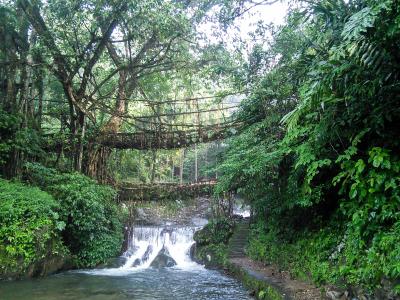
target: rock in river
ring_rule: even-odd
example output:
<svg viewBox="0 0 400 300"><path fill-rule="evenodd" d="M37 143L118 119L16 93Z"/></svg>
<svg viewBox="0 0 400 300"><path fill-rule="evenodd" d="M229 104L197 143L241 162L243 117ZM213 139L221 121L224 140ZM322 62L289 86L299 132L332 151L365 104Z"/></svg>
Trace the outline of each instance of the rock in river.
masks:
<svg viewBox="0 0 400 300"><path fill-rule="evenodd" d="M172 267L176 265L177 264L176 262L171 256L167 248L163 247L159 252L155 258L150 265L150 266L158 269L166 267Z"/></svg>
<svg viewBox="0 0 400 300"><path fill-rule="evenodd" d="M153 251L153 249L152 245L149 245L146 250L141 259L143 263L144 262L145 262L149 260L149 258Z"/></svg>

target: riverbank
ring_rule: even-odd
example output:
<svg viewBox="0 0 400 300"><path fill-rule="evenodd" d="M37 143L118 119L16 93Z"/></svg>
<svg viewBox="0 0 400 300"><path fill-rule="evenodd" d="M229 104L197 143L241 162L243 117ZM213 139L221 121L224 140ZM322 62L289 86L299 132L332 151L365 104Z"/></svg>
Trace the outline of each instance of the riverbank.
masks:
<svg viewBox="0 0 400 300"><path fill-rule="evenodd" d="M287 300L291 299L298 300L311 300L328 299L323 295L323 291L319 288L309 283L292 279L287 272L279 270L276 266L265 266L263 263L255 261L247 257L240 258L229 258L228 271L243 281L248 288L252 289L255 296L260 299L269 299L273 300L278 299L283 299Z"/></svg>
<svg viewBox="0 0 400 300"><path fill-rule="evenodd" d="M164 219L162 225L147 225L135 224L128 237L127 250L116 264L100 266L88 269L79 269L33 280L0 282L0 292L2 299L9 300L78 299L106 300L137 299L168 299L185 300L189 299L210 300L222 299L237 300L249 300L254 299L241 282L233 277L220 271L207 269L191 260L188 254L193 242L193 234L200 227L193 225L171 224L174 220L171 215L168 221ZM155 261L159 262L160 252L174 261L173 265L154 265ZM183 216L180 210L176 212L175 217ZM195 203L202 203L203 199Z"/></svg>
<svg viewBox="0 0 400 300"><path fill-rule="evenodd" d="M229 240L228 249L228 268L250 283L257 282L256 288L261 283L266 286L258 292L258 296L262 299L282 299L311 300L324 299L322 292L318 287L306 282L292 279L288 272L279 270L276 266L270 265L266 265L260 262L250 259L246 254L245 249L247 245L250 232L249 223L247 219L243 219L236 223L234 232Z"/></svg>
<svg viewBox="0 0 400 300"><path fill-rule="evenodd" d="M207 268L220 269L242 281L251 294L258 299L278 300L276 299L311 300L325 299L334 300L396 300L400 298L392 293L390 285L370 295L360 286L342 286L325 283L316 284L311 277L299 277L295 275L294 270L273 262L267 263L253 259L248 256L249 246L249 239L252 235L248 220L244 219L234 221L227 219L220 220L213 220L200 231L195 234L196 247L193 256L196 261L204 264ZM293 251L291 261L299 261L302 257ZM289 254L282 250L281 255L282 260ZM308 248L304 246L302 251L307 252ZM284 246L275 245L275 249Z"/></svg>
<svg viewBox="0 0 400 300"><path fill-rule="evenodd" d="M249 224L247 219L237 220L235 223L226 219L212 221L201 231L195 234L196 248L193 255L195 260L202 263L207 267L221 269L243 282L251 295L258 299L263 299L276 300L281 299L308 300L327 299L324 295L321 289L309 283L291 278L288 272L281 271L276 266L264 264L253 260L247 257L245 253L245 248L249 234Z"/></svg>
<svg viewBox="0 0 400 300"><path fill-rule="evenodd" d="M123 225L124 213L115 202L115 190L108 186L99 184L86 176L76 173L64 173L36 164L31 164L27 166L25 181L7 181L0 178L0 280L20 279L45 276L66 269L95 267L120 254L123 235Z"/></svg>

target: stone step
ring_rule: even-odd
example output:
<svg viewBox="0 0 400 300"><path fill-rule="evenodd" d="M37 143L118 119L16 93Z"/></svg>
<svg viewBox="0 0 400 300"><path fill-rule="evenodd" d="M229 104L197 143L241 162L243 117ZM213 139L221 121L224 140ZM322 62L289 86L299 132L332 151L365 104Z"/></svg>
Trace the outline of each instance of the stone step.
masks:
<svg viewBox="0 0 400 300"><path fill-rule="evenodd" d="M249 224L247 221L243 221L235 225L236 226L234 232L229 242L228 247L228 256L231 258L238 258L245 257L245 253L244 249L247 244L248 240L249 232Z"/></svg>

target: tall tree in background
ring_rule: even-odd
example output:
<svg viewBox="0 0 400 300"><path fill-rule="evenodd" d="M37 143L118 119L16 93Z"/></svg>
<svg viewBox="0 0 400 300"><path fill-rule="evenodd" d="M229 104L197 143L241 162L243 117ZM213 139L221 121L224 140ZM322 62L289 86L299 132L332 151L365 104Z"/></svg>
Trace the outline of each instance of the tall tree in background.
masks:
<svg viewBox="0 0 400 300"><path fill-rule="evenodd" d="M197 42L196 26L204 19L211 8L224 1L169 2L153 0L143 1L114 1L106 3L97 1L56 1L48 2L20 0L14 3L2 2L0 12L2 17L0 26L2 43L1 56L1 82L2 106L5 111L11 113L21 113L23 120L18 121L20 127L40 129L43 124L43 114L48 115L48 111L43 112L44 106L60 110L54 103L67 104L68 110L61 113L58 119L61 129L70 137L59 145L58 159L67 148L74 170L83 170L90 175L104 181L106 177L105 166L110 150L98 145L104 134L111 134L120 131L125 115L133 113L129 108L131 103L130 99L139 95L138 84L151 74L171 73L184 69L197 72L201 67L215 59L202 57L202 49ZM57 94L59 99L43 99L50 86L43 85L46 80L54 86L54 79L58 82L64 94ZM12 176L17 173L18 152L16 147L14 153L8 156L10 165L4 168ZM243 1L234 1L220 12L225 16L233 12L235 7L241 8ZM47 119L50 126L54 128L54 120ZM232 22L228 17L222 21L226 23Z"/></svg>

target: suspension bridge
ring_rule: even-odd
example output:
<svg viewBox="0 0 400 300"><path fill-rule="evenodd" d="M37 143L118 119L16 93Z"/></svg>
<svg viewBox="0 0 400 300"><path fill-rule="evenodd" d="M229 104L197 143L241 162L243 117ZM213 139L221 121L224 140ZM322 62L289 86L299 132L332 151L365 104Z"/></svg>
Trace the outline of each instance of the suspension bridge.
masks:
<svg viewBox="0 0 400 300"><path fill-rule="evenodd" d="M212 142L213 141L224 139L235 134L239 125L235 124L226 125L216 124L215 126L211 125L194 130L166 131L146 131L130 133L121 133L105 134L100 137L97 142L108 147L118 149L137 149L141 150L158 149L170 149L185 148L195 144Z"/></svg>
<svg viewBox="0 0 400 300"><path fill-rule="evenodd" d="M239 123L230 123L229 125L225 124L219 124L206 126L193 130L159 131L141 131L128 133L124 132L110 133L104 133L92 139L89 139L89 143L100 145L115 149L136 149L141 150L164 149L176 149L189 147L195 144L212 142L225 139L231 136L235 135L240 125ZM45 134L44 148L48 150L56 150L62 148L66 151L70 145L68 144L71 139L65 138L65 136L61 137L57 134ZM79 138L76 135L74 139Z"/></svg>
<svg viewBox="0 0 400 300"><path fill-rule="evenodd" d="M241 124L234 118L232 114L237 105L232 106L223 106L219 107L220 104L211 104L219 106L215 108L201 109L197 103L197 110L184 111L180 108L172 113L162 113L158 112L151 115L141 115L137 116L127 115L119 116L121 120L126 121L131 128L128 132L92 132L92 136L87 136L86 139L89 144L95 144L115 149L136 149L141 150L172 149L185 148L195 144L211 142L224 139L236 134ZM45 134L44 147L48 150L62 149L66 150L80 139L80 135L74 135L55 133ZM185 122L187 115L194 115L190 123ZM220 118L210 119L210 113L220 115ZM168 101L163 104L169 104ZM134 123L130 122L134 119Z"/></svg>

